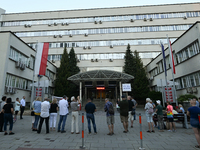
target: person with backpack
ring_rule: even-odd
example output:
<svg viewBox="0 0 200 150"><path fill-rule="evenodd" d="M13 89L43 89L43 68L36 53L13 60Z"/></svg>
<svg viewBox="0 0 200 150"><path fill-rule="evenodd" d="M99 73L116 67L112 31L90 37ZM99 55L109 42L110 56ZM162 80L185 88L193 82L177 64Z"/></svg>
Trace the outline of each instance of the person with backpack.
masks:
<svg viewBox="0 0 200 150"><path fill-rule="evenodd" d="M106 135L113 135L114 133L114 110L113 105L109 100L107 97L105 100L105 104L104 109L106 113L108 127L109 129L109 133Z"/></svg>
<svg viewBox="0 0 200 150"><path fill-rule="evenodd" d="M150 103L152 102L150 98L146 98L146 104L144 109L145 109L146 116L148 124L149 130L147 132L151 133L152 132L156 132L154 130L154 126L153 122L152 115L154 111L153 110L153 105ZM151 131L151 127L152 125L152 129Z"/></svg>

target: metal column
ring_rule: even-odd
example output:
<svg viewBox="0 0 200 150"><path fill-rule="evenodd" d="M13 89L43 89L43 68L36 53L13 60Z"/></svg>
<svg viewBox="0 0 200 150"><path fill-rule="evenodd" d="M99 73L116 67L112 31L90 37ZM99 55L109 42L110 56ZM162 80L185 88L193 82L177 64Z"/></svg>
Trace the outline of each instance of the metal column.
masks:
<svg viewBox="0 0 200 150"><path fill-rule="evenodd" d="M82 106L82 82L80 80L80 95L79 93L80 97L81 104Z"/></svg>
<svg viewBox="0 0 200 150"><path fill-rule="evenodd" d="M123 99L121 98L122 96L122 88L121 81L119 82L120 94L120 101Z"/></svg>

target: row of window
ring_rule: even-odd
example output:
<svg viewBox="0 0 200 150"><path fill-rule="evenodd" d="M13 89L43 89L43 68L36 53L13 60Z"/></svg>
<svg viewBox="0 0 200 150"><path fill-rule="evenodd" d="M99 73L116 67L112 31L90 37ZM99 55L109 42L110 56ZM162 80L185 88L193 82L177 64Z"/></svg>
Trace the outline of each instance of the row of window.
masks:
<svg viewBox="0 0 200 150"><path fill-rule="evenodd" d="M184 77L179 78L174 81L178 83L178 85L176 85L177 90L178 89L181 89L189 87L199 86L200 84L200 72L196 72L198 73L191 74Z"/></svg>
<svg viewBox="0 0 200 150"><path fill-rule="evenodd" d="M182 50L175 54L173 52L173 56L174 58L175 64L178 64L188 59L193 56L198 54L199 52L200 54L200 48L198 40L192 43L188 46L186 47ZM156 75L164 71L163 68L163 60L162 60L157 63L157 67L150 71L150 75L151 77ZM166 69L170 68L170 59L169 55L167 56L166 57Z"/></svg>
<svg viewBox="0 0 200 150"><path fill-rule="evenodd" d="M54 78L54 73L47 69L46 70L45 76L49 77L52 81ZM49 57L48 56L48 58L49 58Z"/></svg>
<svg viewBox="0 0 200 150"><path fill-rule="evenodd" d="M27 90L26 89L30 90L31 89L30 85L32 82L33 81L29 80L19 77L13 75L7 74L6 77L5 86L10 87L22 89L23 89Z"/></svg>
<svg viewBox="0 0 200 150"><path fill-rule="evenodd" d="M107 54L78 54L76 55L77 59L82 60L100 59L124 59L125 53L111 53ZM159 56L160 52L153 52L149 53L139 53L139 56L142 58L155 58L158 54ZM48 60L60 61L62 57L62 55L48 55Z"/></svg>
<svg viewBox="0 0 200 150"><path fill-rule="evenodd" d="M9 58L10 58L16 61L20 61L21 63L26 65L26 67L33 69L34 68L35 58L32 56L29 58L25 55L20 52L12 47L10 47L10 51Z"/></svg>
<svg viewBox="0 0 200 150"><path fill-rule="evenodd" d="M124 40L108 41L98 41L82 42L74 42L58 43L49 43L49 48L60 48L65 46L68 47L80 47L95 46L93 47L98 46L111 46L109 45L118 46L122 46L130 44L131 45L151 45L160 44L161 41L163 44L167 44L167 39L145 39L143 40ZM35 49L36 47L36 43L32 43L28 45ZM169 40L171 40L171 42L173 42L177 39L173 38Z"/></svg>
<svg viewBox="0 0 200 150"><path fill-rule="evenodd" d="M200 12L185 12L181 13L181 12L179 13L171 13L155 14L137 15L131 15L115 16L111 16L95 17L81 18L63 19L59 19L43 20L25 21L2 22L1 25L2 26L21 26L26 24L35 25L45 24L62 23L81 23L86 22L103 21L124 21L132 19L135 20L143 20L144 18L149 19L151 18L156 19L174 18L189 17L196 17L200 16Z"/></svg>
<svg viewBox="0 0 200 150"><path fill-rule="evenodd" d="M67 30L61 31L51 31L33 32L23 32L17 33L15 34L19 37L23 37L40 36L46 36L63 35L72 35L89 34L98 34L115 33L123 33L140 32L148 32L165 31L171 31L186 30L190 28L192 26L190 25L173 25L169 26L145 26L137 27L119 28L110 28L96 29L78 30L73 30L65 31Z"/></svg>

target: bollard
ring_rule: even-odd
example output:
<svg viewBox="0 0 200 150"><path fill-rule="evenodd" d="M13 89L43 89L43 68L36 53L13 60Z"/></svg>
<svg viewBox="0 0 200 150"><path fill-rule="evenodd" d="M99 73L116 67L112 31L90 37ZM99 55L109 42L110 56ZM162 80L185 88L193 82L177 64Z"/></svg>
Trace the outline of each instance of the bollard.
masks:
<svg viewBox="0 0 200 150"><path fill-rule="evenodd" d="M82 146L80 146L81 149L85 149L84 140L84 113L82 113Z"/></svg>
<svg viewBox="0 0 200 150"><path fill-rule="evenodd" d="M145 148L143 148L142 134L142 124L141 117L141 113L139 113L139 117L140 129L140 135L141 147L139 147L139 150L145 150Z"/></svg>
<svg viewBox="0 0 200 150"><path fill-rule="evenodd" d="M198 114L199 124L200 122L200 114Z"/></svg>

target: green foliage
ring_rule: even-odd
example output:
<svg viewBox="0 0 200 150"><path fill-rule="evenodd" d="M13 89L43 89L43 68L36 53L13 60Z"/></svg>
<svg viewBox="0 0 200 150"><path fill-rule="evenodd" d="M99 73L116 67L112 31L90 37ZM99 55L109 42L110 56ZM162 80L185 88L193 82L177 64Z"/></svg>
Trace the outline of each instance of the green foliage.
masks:
<svg viewBox="0 0 200 150"><path fill-rule="evenodd" d="M188 101L189 99L193 99L194 98L199 99L194 95L190 94L187 94L179 96L178 100L177 98L178 102Z"/></svg>
<svg viewBox="0 0 200 150"><path fill-rule="evenodd" d="M162 102L162 93L160 92L155 91L151 91L148 93L148 97L152 100L155 101L156 100L160 100ZM163 103L161 103L161 104L162 104Z"/></svg>
<svg viewBox="0 0 200 150"><path fill-rule="evenodd" d="M142 61L140 57L139 58L139 53L136 51L134 51L134 56L130 49L130 45L128 44L125 56L125 60L124 71L126 73L134 76L134 80L131 81L132 90L131 95L133 95L135 100L140 101L145 101L146 97L148 96L149 90L149 84L148 79L146 75L145 69L144 69Z"/></svg>
<svg viewBox="0 0 200 150"><path fill-rule="evenodd" d="M55 84L55 93L53 93L57 96L61 96L66 95L69 93L69 87L68 89L69 83L70 82L66 79L70 76L69 65L69 56L66 48L65 46L61 60L60 68L58 68L56 81Z"/></svg>

